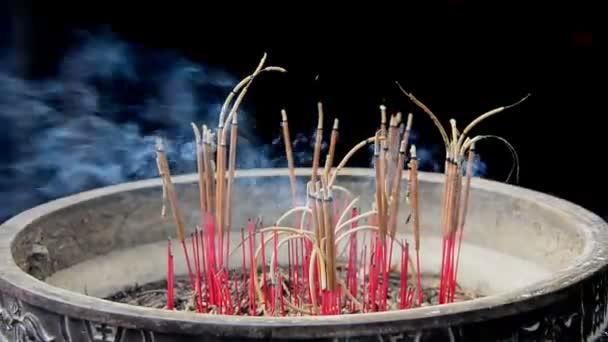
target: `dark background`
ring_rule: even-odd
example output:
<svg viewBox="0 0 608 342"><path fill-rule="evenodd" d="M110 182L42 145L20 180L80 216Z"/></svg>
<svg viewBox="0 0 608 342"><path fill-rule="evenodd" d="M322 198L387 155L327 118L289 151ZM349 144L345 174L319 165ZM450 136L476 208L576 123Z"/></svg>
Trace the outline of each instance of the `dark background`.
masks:
<svg viewBox="0 0 608 342"><path fill-rule="evenodd" d="M166 50L199 64L224 70L238 79L253 70L263 52L268 52L268 63L283 66L290 71L286 76L263 77L253 88L244 105L260 142L269 144L277 137L280 108L288 108L292 130L311 133L316 119L316 101L323 100L328 116L341 118L341 146L348 146L372 134L379 121L378 104L385 103L391 111L415 112L414 126L427 146L442 142L427 118L400 94L394 83L398 80L431 108L445 122L453 116L461 128L474 117L492 108L511 103L529 93L533 94L528 101L478 127L475 132L501 135L509 140L519 152L521 167L520 185L562 197L608 217L608 205L605 200L608 183L602 157L605 153L603 116L596 105L600 85L592 35L593 13L597 10L583 2L532 9L528 6L489 9L467 1L449 1L439 6L423 8L400 8L381 5L341 5L334 9L309 3L286 5L261 4L256 8L231 3L218 7L200 3L196 7L170 2L154 5L147 3L129 8L124 3L94 2L60 5L55 2L30 0L3 3L0 38L12 72L26 79L43 79L55 76L67 49L77 43L84 31L94 35L109 32L119 39L149 49ZM485 177L503 181L511 164L509 151L498 144L489 142L479 148L488 168ZM354 164L364 165L369 161L361 156ZM11 151L11 139L2 148ZM132 113L128 120L138 121L137 115ZM143 129L154 130L148 122ZM110 120L127 120L120 116Z"/></svg>

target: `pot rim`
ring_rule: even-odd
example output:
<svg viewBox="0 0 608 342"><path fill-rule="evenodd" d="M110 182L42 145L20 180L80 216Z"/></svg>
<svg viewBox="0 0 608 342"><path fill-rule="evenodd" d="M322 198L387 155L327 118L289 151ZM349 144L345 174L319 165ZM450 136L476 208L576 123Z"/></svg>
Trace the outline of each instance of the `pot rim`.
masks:
<svg viewBox="0 0 608 342"><path fill-rule="evenodd" d="M536 191L494 181L474 178L471 184L473 188L511 196L524 201L532 202L568 221L584 235L585 243L582 253L566 267L552 274L548 278L519 289L468 301L403 310L373 313L329 316L277 317L256 317L201 314L140 307L88 296L53 286L35 278L19 268L13 259L11 247L18 234L30 224L48 214L81 202L122 192L161 186L160 178L122 183L92 190L57 199L29 209L17 215L0 225L0 290L34 306L39 306L64 315L131 328L147 328L155 331L192 333L205 331L220 335L257 336L281 335L280 330L301 328L304 334L315 326L336 328L313 332L317 335L334 336L340 327L348 328L348 335L371 324L385 324L389 323L412 324L419 328L427 326L442 326L464 321L474 321L501 317L516 312L529 311L557 300L548 295L573 285L588 277L606 265L608 258L608 224L598 216L577 205L562 199ZM287 176L288 172L286 168L236 170L235 178L254 178ZM343 168L339 176L374 177L373 170L365 168ZM419 177L421 182L441 183L444 174L420 172ZM174 183L188 184L197 181L197 174L173 176ZM296 168L296 176L310 175L310 168Z"/></svg>

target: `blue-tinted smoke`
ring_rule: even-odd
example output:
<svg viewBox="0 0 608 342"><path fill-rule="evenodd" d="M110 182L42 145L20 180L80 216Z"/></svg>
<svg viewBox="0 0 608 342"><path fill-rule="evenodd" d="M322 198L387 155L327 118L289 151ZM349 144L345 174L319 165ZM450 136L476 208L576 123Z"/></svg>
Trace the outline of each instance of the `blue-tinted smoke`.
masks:
<svg viewBox="0 0 608 342"><path fill-rule="evenodd" d="M154 159L154 138L159 135L168 138L168 155L175 173L194 170L191 121L215 123L221 102L236 80L223 72L209 69L168 53L152 53L107 36L102 38L88 37L79 48L68 52L62 62L57 76L48 80L26 81L17 77L5 66L0 66L0 141L2 148L0 155L0 221L22 210L53 198L101 186L137 179L155 177L157 172Z"/></svg>

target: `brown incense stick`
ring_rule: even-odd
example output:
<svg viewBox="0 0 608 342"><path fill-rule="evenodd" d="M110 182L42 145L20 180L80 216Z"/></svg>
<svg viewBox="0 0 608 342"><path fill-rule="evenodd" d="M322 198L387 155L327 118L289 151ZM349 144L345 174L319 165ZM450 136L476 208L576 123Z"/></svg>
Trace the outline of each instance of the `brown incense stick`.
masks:
<svg viewBox="0 0 608 342"><path fill-rule="evenodd" d="M213 153L212 148L212 141L211 132L207 129L206 125L202 125L202 132L203 130L202 138L203 142L202 149L203 162L205 171L205 178L206 176L205 184L206 200L208 213L215 213L214 197L215 199L214 193L215 185L214 187L215 171L211 161L211 157Z"/></svg>
<svg viewBox="0 0 608 342"><path fill-rule="evenodd" d="M222 137L224 134L223 126L218 129L218 144L216 154L217 167L216 174L216 210L215 215L217 224L218 234L219 236L223 236L224 228L224 219L225 215L224 208L225 200L224 196L225 178L225 153L226 147L224 141L226 140Z"/></svg>
<svg viewBox="0 0 608 342"><path fill-rule="evenodd" d="M346 154L338 165L335 169L330 180L329 185L332 186L335 181L336 178L338 173L346 164L354 154L362 148L374 142L376 138L375 136L372 136L360 142L356 145Z"/></svg>
<svg viewBox="0 0 608 342"><path fill-rule="evenodd" d="M393 189L391 195L389 219L389 233L392 239L395 237L396 230L398 219L398 213L400 201L400 195L402 179L402 171L404 167L406 154L406 148L407 144L406 141L401 141L398 160L395 174L393 184Z"/></svg>
<svg viewBox="0 0 608 342"><path fill-rule="evenodd" d="M383 222L383 210L382 206L383 198L383 192L382 182L383 180L381 172L382 172L380 149L380 139L377 134L374 146L374 163L376 180L376 204L378 216L380 236L384 239L386 232Z"/></svg>
<svg viewBox="0 0 608 342"><path fill-rule="evenodd" d="M475 146L473 142L470 147L467 162L466 177L463 196L462 194L463 202L459 215L458 229L459 231L459 238L457 250L456 268L454 274L455 282L457 278L461 247L463 235L464 228L468 207L471 180L473 172L473 165L475 157Z"/></svg>
<svg viewBox="0 0 608 342"><path fill-rule="evenodd" d="M382 105L380 105L381 119L381 126L380 130L381 132L381 136L384 137L386 136L386 124L387 120L386 113L386 106Z"/></svg>
<svg viewBox="0 0 608 342"><path fill-rule="evenodd" d="M459 151L460 147L457 142L459 138L459 133L454 119L451 119L450 122L454 144L453 151L452 151L454 167L454 176L453 183L454 181L453 195L451 213L450 233L452 233L457 229L459 208L460 206L460 193L461 183L460 160L460 155Z"/></svg>
<svg viewBox="0 0 608 342"><path fill-rule="evenodd" d="M312 189L315 196L318 196L319 190L319 186L317 182L319 163L321 146L323 130L323 111L322 104L320 101L318 104L318 122L316 134L315 138L315 142L313 156L313 161L311 179ZM312 209L313 209L313 218L315 226L317 230L317 236L321 237L323 234L320 228L322 224L320 208L315 205Z"/></svg>
<svg viewBox="0 0 608 342"><path fill-rule="evenodd" d="M182 243L185 239L185 227L181 212L178 205L177 198L172 180L168 163L164 149L164 145L162 139L158 138L156 144L156 150L158 166L161 171L160 175L163 179L167 197L171 208L176 230L177 239Z"/></svg>
<svg viewBox="0 0 608 342"><path fill-rule="evenodd" d="M286 155L288 164L290 184L291 188L292 196L292 205L295 207L297 204L297 185L295 173L295 165L293 157L293 153L291 143L287 114L284 108L281 112L282 118L282 129Z"/></svg>
<svg viewBox="0 0 608 342"><path fill-rule="evenodd" d="M417 303L419 307L423 299L423 295L421 281L420 258L420 220L419 197L418 168L418 164L415 145L412 145L410 152L411 159L409 164L410 168L410 194L411 198L410 202L412 213L412 225L415 244L416 258L416 283Z"/></svg>
<svg viewBox="0 0 608 342"><path fill-rule="evenodd" d="M327 182L328 184L327 176L321 176L323 191L323 196L322 201L324 223L323 221L324 230L325 250L325 255L327 259L327 269L326 267L328 288L331 292L335 290L335 247L334 245L335 241L334 228L332 224L333 220L333 200ZM329 164L329 156L326 157L326 170Z"/></svg>
<svg viewBox="0 0 608 342"><path fill-rule="evenodd" d="M229 171L227 183L226 200L226 225L228 229L231 229L232 217L232 188L236 165L236 152L237 144L238 128L238 124L237 113L235 113L232 119L230 134L229 163Z"/></svg>
<svg viewBox="0 0 608 342"><path fill-rule="evenodd" d="M431 119L435 125L438 129L441 135L445 145L447 149L450 144L448 136L444 128L440 122L435 114L425 105L415 97L412 93L408 93L397 81L396 84L404 94L415 104L425 112Z"/></svg>
<svg viewBox="0 0 608 342"><path fill-rule="evenodd" d="M478 124L484 120L507 109L514 107L520 104L526 100L531 94L527 94L527 95L518 101L512 104L494 109L487 112L474 119L470 124L466 126L462 133L458 142L458 146L461 146L464 140L466 135Z"/></svg>
<svg viewBox="0 0 608 342"><path fill-rule="evenodd" d="M382 241L383 243L387 233L387 219L388 201L386 179L387 162L386 157L388 153L388 148L387 144L386 137L380 141L382 147L381 149L379 161L380 169L380 181L381 206L379 209L379 222L381 234Z"/></svg>
<svg viewBox="0 0 608 342"><path fill-rule="evenodd" d="M194 133L195 137L196 151L196 156L198 177L199 189L199 199L200 203L201 215L207 211L207 203L206 199L207 197L205 189L205 171L203 161L203 156L202 139L201 134L197 126L193 123L191 123Z"/></svg>
<svg viewBox="0 0 608 342"><path fill-rule="evenodd" d="M329 174L330 170L333 165L333 161L335 153L335 149L337 141L338 134L339 120L336 118L333 125L330 141L329 152L327 156L327 160L325 170L324 172L326 177L329 179Z"/></svg>
<svg viewBox="0 0 608 342"><path fill-rule="evenodd" d="M386 168L385 172L386 176L386 181L389 183L385 183L385 187L390 190L390 184L394 179L398 159L399 155L399 144L397 119L396 115L391 115L389 123L389 128L386 139L385 156L386 160L385 161Z"/></svg>
<svg viewBox="0 0 608 342"><path fill-rule="evenodd" d="M410 175L410 204L412 213L412 217L411 219L415 244L415 249L418 250L420 249L420 230L419 215L418 172L418 166L416 152L416 146L412 144L410 151L410 156L411 158L409 163Z"/></svg>

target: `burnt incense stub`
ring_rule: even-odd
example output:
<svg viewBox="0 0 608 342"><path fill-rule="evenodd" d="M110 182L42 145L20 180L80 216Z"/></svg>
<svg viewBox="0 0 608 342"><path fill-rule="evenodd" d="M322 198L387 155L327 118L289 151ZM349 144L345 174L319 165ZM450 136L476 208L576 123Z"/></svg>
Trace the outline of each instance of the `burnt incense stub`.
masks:
<svg viewBox="0 0 608 342"><path fill-rule="evenodd" d="M159 179L122 184L91 191L53 201L20 214L0 226L0 340L62 342L114 341L130 342L283 340L352 341L572 341L589 340L600 335L608 321L608 225L597 216L573 204L541 193L485 180L473 179L470 192L470 214L467 219L467 237L461 255L458 286L482 293L482 297L443 305L361 314L291 317L255 317L216 315L142 307L103 299L131 288L165 281L167 267L164 255L168 237L176 231L169 218L160 218L158 198L161 188ZM270 220L291 207L289 170L284 169L236 171L232 191L235 198L256 197L255 205L239 201L234 203L234 225L240 225L261 209ZM441 262L441 220L439 204L443 189L443 175L422 173L418 174L421 218L421 270L438 272ZM188 235L199 220L197 174L173 178ZM362 194L363 206L374 202L374 170L346 168L335 183ZM187 282L188 273L175 243L175 275ZM310 170L294 169L299 186L310 177ZM397 228L399 238L412 242L412 236ZM229 263L240 268L240 253ZM279 257L280 268L288 267L288 259ZM240 233L240 226L230 234L236 240Z"/></svg>

